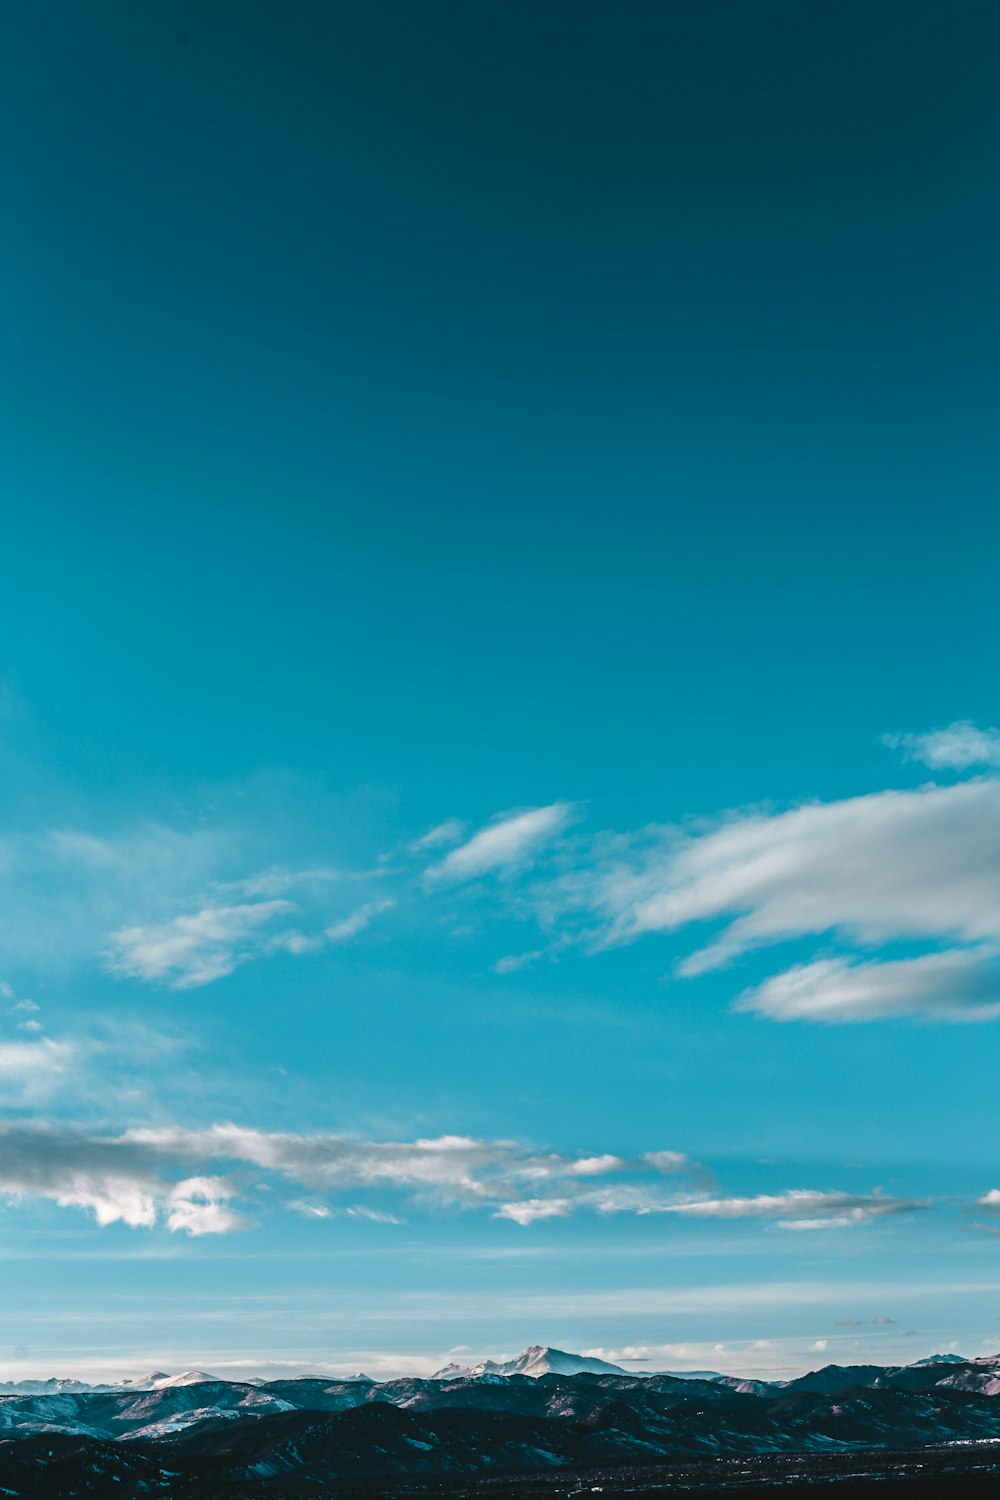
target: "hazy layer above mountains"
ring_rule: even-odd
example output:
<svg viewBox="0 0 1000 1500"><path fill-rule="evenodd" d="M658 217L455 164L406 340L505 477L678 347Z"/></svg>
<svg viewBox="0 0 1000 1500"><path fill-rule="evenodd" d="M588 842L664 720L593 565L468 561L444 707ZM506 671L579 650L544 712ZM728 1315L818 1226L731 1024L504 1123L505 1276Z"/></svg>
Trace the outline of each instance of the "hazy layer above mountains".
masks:
<svg viewBox="0 0 1000 1500"><path fill-rule="evenodd" d="M614 1376L633 1381L664 1377L674 1380L717 1383L748 1394L770 1390L835 1388L849 1376L853 1385L877 1384L904 1371L923 1371L935 1376L935 1383L959 1383L957 1367L964 1367L967 1389L983 1390L983 1383L996 1382L1000 1394L1000 1355L968 1359L954 1353L935 1354L906 1366L853 1365L847 1366L829 1365L787 1381L769 1381L705 1370L629 1371L606 1360L533 1344L517 1356L504 1360L485 1359L472 1366L449 1362L428 1378L412 1377L413 1383L504 1382L520 1376L536 1381L545 1376ZM142 1377L91 1383L57 1376L0 1382L0 1398L22 1395L170 1391L207 1384L235 1387L265 1387L300 1383L331 1388L358 1385L382 1391L395 1390L408 1383L405 1378L376 1381L360 1372L349 1378L307 1374L275 1380L256 1377L234 1380L192 1368L172 1374L157 1369Z"/></svg>
<svg viewBox="0 0 1000 1500"><path fill-rule="evenodd" d="M0 1440L5 1456L4 1484L10 1494L77 1493L96 1476L122 1500L156 1495L277 1496L293 1481L303 1493L388 1494L457 1479L499 1476L519 1494L517 1476L590 1473L601 1486L609 1468L618 1476L613 1487L626 1490L638 1465L715 1462L726 1455L769 1465L783 1455L800 1455L807 1464L867 1448L874 1455L950 1448L960 1466L974 1446L1000 1456L1000 1356L967 1361L945 1355L906 1366L828 1366L787 1382L741 1381L734 1377L681 1378L665 1373L637 1376L611 1370L559 1372L553 1366L587 1363L586 1357L536 1346L480 1374L391 1380L298 1378L263 1381L226 1381L196 1370L93 1388L52 1380L38 1390L0 1389ZM10 1479L23 1463L26 1487L12 1487ZM51 1463L66 1467L66 1484L45 1469Z"/></svg>

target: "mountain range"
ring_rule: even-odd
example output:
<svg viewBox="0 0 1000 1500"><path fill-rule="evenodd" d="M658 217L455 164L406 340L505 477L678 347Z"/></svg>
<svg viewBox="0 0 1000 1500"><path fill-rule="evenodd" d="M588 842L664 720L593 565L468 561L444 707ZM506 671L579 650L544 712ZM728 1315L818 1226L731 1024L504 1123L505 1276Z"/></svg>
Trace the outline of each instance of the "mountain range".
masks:
<svg viewBox="0 0 1000 1500"><path fill-rule="evenodd" d="M628 1374L601 1361L535 1345L512 1361L488 1361L465 1372L448 1365L434 1377L391 1380L304 1378L251 1381L222 1381L198 1370L90 1387L65 1379L0 1386L0 1493L17 1496L111 1494L125 1500L154 1496L258 1497L365 1494L562 1494L592 1478L603 1492L655 1493L666 1471L684 1473L684 1487L723 1495L753 1482L845 1478L836 1465L887 1483L947 1462L953 1475L1000 1472L1000 1355L971 1360L945 1355L906 1366L828 1366L786 1382Z"/></svg>

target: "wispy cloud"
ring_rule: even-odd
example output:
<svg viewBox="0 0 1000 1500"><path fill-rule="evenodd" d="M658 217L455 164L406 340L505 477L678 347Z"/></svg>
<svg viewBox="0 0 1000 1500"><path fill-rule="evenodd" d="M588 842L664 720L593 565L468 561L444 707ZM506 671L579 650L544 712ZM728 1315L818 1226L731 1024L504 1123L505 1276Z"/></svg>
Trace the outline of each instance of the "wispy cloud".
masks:
<svg viewBox="0 0 1000 1500"><path fill-rule="evenodd" d="M644 1153L642 1160L655 1170L670 1175L691 1171L692 1164L686 1156L674 1151L659 1150Z"/></svg>
<svg viewBox="0 0 1000 1500"><path fill-rule="evenodd" d="M1000 1017L1000 966L995 948L945 950L906 960L854 962L845 958L826 959L795 967L769 979L739 997L734 1008L780 1020L806 1020L836 1022L885 1019L906 1016L955 1021L985 1021Z"/></svg>
<svg viewBox="0 0 1000 1500"><path fill-rule="evenodd" d="M76 1051L71 1043L42 1038L34 1041L0 1042L0 1101L9 1104L34 1104L47 1097L64 1086L67 1074L76 1058Z"/></svg>
<svg viewBox="0 0 1000 1500"><path fill-rule="evenodd" d="M278 953L311 953L357 932L381 909L375 900L386 871L346 869L333 862L287 860L261 868L259 855L281 837L291 850L307 839L294 820L281 819L279 830L247 806L238 817L177 828L148 820L101 835L72 828L45 829L0 839L0 896L8 917L0 937L0 953L15 966L30 962L36 974L56 964L69 968L99 956L112 974L181 989L212 983L249 961Z"/></svg>
<svg viewBox="0 0 1000 1500"><path fill-rule="evenodd" d="M390 1212L362 1204L350 1204L343 1210L348 1217L363 1219L373 1223L398 1226L405 1222Z"/></svg>
<svg viewBox="0 0 1000 1500"><path fill-rule="evenodd" d="M419 909L466 899L460 888L481 881L467 897L541 928L542 940L485 959L497 974L513 975L534 961L632 944L657 933L697 933L674 972L687 980L734 963L751 950L811 938L826 944L811 960L780 970L740 995L736 1008L773 1020L857 1022L917 1015L935 1021L992 1020L1000 1014L1000 775L778 809L735 810L701 822L589 833L575 826L581 809L566 800L500 814L467 837L465 825L450 817L407 847L414 860L352 872L322 858L293 860L241 875L224 837L145 826L113 840L65 830L8 845L1 875L14 869L29 892L58 886L61 930L85 929L112 974L182 990L213 983L248 962L279 954L305 956L354 939L393 906L402 925ZM890 737L908 754L953 770L1000 766L1000 732L960 722L930 734ZM440 853L421 870L428 850Z"/></svg>
<svg viewBox="0 0 1000 1500"><path fill-rule="evenodd" d="M331 1210L327 1205L299 1199L289 1201L288 1208L306 1218L322 1220L329 1219L331 1215Z"/></svg>
<svg viewBox="0 0 1000 1500"><path fill-rule="evenodd" d="M827 1227L843 1227L872 1219L912 1212L927 1206L924 1200L892 1197L878 1193L858 1195L835 1192L818 1192L798 1189L783 1193L698 1200L670 1205L664 1211L705 1219L734 1219L761 1218L784 1222L784 1227L812 1228Z"/></svg>
<svg viewBox="0 0 1000 1500"><path fill-rule="evenodd" d="M888 791L838 802L805 806L774 815L742 814L690 834L667 832L626 876L610 871L603 881L599 902L612 920L611 938L621 941L711 920L728 919L730 924L713 944L691 956L681 968L690 975L727 964L751 947L797 937L840 931L861 943L875 944L902 938L957 938L973 944L1000 937L1000 782L987 780L909 792Z"/></svg>
<svg viewBox="0 0 1000 1500"><path fill-rule="evenodd" d="M901 750L907 759L921 762L934 770L948 769L962 771L978 768L1000 768L1000 730L994 728L980 729L968 720L954 722L945 728L919 734L903 733L886 734L882 739L888 747Z"/></svg>
<svg viewBox="0 0 1000 1500"><path fill-rule="evenodd" d="M237 905L209 906L163 923L123 927L111 934L107 965L112 972L122 976L164 982L177 989L201 986L230 974L240 964L267 951L273 944L273 935L268 931L278 919L287 917L297 909L291 901L278 899Z"/></svg>
<svg viewBox="0 0 1000 1500"><path fill-rule="evenodd" d="M432 827L424 834L409 845L409 851L414 854L423 854L436 849L459 843L464 836L468 825L462 820L455 818L448 818Z"/></svg>
<svg viewBox="0 0 1000 1500"><path fill-rule="evenodd" d="M363 930L380 915L391 909L395 903L392 899L387 898L369 902L342 920L325 929L325 937L333 942L343 942L355 936Z"/></svg>
<svg viewBox="0 0 1000 1500"><path fill-rule="evenodd" d="M301 955L317 952L328 944L349 941L395 904L391 898L370 901L341 919L316 932L301 930L299 905L283 898L228 905L210 905L160 923L122 927L111 933L105 956L109 971L119 976L163 983L174 989L197 988L227 976L243 963L280 952Z"/></svg>
<svg viewBox="0 0 1000 1500"><path fill-rule="evenodd" d="M547 950L543 949L536 949L517 954L505 955L498 959L492 966L495 973L502 975L514 973L533 964L543 957Z"/></svg>
<svg viewBox="0 0 1000 1500"><path fill-rule="evenodd" d="M674 1214L706 1220L756 1219L800 1227L852 1226L924 1207L921 1201L884 1195L798 1190L749 1198L696 1196L691 1183L705 1170L674 1153L678 1181L669 1190L648 1158L627 1159L608 1152L574 1156L542 1152L511 1142L452 1136L407 1141L381 1141L328 1134L303 1136L222 1124L200 1131L178 1126L133 1129L112 1137L77 1129L11 1124L0 1127L0 1192L13 1199L42 1195L63 1206L88 1210L102 1226L119 1221L137 1228L164 1227L192 1235L224 1234L253 1226L245 1205L252 1200L258 1214L266 1200L270 1212L286 1209L319 1222L338 1214L388 1225L402 1223L397 1202L378 1201L388 1193L424 1211L478 1210L523 1226L585 1212L600 1214ZM359 1193L376 1193L375 1202L359 1200Z"/></svg>
<svg viewBox="0 0 1000 1500"><path fill-rule="evenodd" d="M572 1211L568 1200L559 1198L543 1199L535 1198L506 1203L497 1210L495 1217L508 1219L522 1226L541 1220L566 1217Z"/></svg>
<svg viewBox="0 0 1000 1500"><path fill-rule="evenodd" d="M987 777L947 786L930 785L911 791L889 791L775 812L739 811L702 823L560 841L560 873L526 877L520 888L521 910L532 909L560 946L574 941L584 952L632 943L648 936L714 924L710 943L690 952L677 963L677 976L689 979L733 963L750 950L808 937L834 939L855 952L817 958L766 980L740 998L738 1008L775 1019L860 1021L910 1015L949 1021L994 1019L1000 1012L1000 778ZM880 951L889 943L917 945L932 952L886 959ZM499 959L495 968L512 973L519 960Z"/></svg>
<svg viewBox="0 0 1000 1500"><path fill-rule="evenodd" d="M359 1188L397 1188L443 1204L466 1205L491 1204L521 1192L524 1185L562 1184L559 1192L585 1191L585 1180L605 1172L643 1170L645 1165L629 1163L610 1153L585 1157L536 1152L512 1142L497 1142L456 1135L417 1139L410 1142L364 1140L342 1135L300 1135L260 1131L233 1125L218 1125L200 1132L177 1127L131 1131L127 1140L175 1160L238 1162L281 1174L317 1191L336 1192Z"/></svg>
<svg viewBox="0 0 1000 1500"><path fill-rule="evenodd" d="M573 812L572 804L558 802L547 806L504 815L472 836L469 840L452 851L439 863L425 873L430 882L457 882L471 880L480 876L521 866L568 824Z"/></svg>
<svg viewBox="0 0 1000 1500"><path fill-rule="evenodd" d="M279 896L294 888L318 882L328 883L344 878L344 871L328 866L302 869L292 869L276 866L257 874L237 880L218 884L216 890L253 898Z"/></svg>

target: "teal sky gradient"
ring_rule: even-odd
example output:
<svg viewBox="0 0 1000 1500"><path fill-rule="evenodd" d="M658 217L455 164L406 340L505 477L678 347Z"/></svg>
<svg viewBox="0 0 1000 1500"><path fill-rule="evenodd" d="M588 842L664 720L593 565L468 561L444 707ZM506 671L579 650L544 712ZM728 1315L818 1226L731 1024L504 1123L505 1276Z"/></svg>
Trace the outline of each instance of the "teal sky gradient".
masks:
<svg viewBox="0 0 1000 1500"><path fill-rule="evenodd" d="M485 3L45 3L0 20L3 342L0 370L0 1010L2 1377L162 1365L433 1370L456 1345L492 1356L544 1341L656 1366L786 1371L822 1362L996 1349L1000 1330L1000 1172L991 1122L1000 1004L1000 717L997 698L998 10L986 4ZM227 1121L256 1136L225 1147L204 1133Z"/></svg>

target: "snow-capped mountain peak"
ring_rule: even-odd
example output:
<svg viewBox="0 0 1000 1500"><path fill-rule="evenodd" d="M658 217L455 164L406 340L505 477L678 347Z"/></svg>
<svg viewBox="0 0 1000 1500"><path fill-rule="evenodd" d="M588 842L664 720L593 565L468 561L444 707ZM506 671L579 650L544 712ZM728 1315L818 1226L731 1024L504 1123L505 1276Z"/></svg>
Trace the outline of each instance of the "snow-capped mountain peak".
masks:
<svg viewBox="0 0 1000 1500"><path fill-rule="evenodd" d="M155 1372L148 1379L149 1385L157 1389L163 1389L200 1384L214 1381L218 1378L208 1373L195 1370L187 1370L171 1376L161 1372Z"/></svg>
<svg viewBox="0 0 1000 1500"><path fill-rule="evenodd" d="M558 1350L548 1346L532 1345L512 1359L497 1361L487 1359L474 1366L467 1366L451 1363L438 1370L432 1378L442 1380L480 1378L488 1376L505 1377L520 1375L536 1378L548 1374L573 1375L579 1374L624 1375L628 1373L620 1367L606 1361Z"/></svg>

